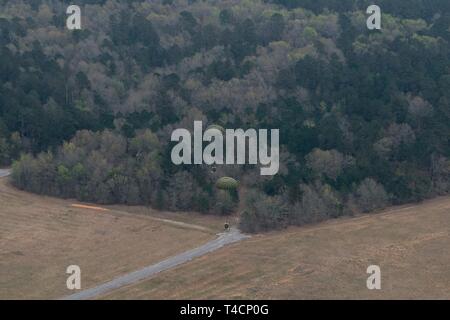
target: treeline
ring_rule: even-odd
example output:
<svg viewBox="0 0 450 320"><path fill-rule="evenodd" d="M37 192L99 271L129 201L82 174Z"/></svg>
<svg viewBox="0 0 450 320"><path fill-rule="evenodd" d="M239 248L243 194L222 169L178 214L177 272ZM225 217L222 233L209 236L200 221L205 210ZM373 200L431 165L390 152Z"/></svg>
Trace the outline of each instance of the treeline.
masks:
<svg viewBox="0 0 450 320"><path fill-rule="evenodd" d="M220 0L82 1L83 31L70 32L64 28L67 2L45 0L0 1L0 164L8 164L15 159L13 180L18 187L35 192L102 203L145 204L164 209L228 214L240 209L242 228L255 232L296 224L303 224L363 211L370 212L388 205L420 200L450 192L450 18L447 0L379 1L383 13L381 31L367 31L365 10L369 1L346 0L306 1ZM203 166L175 167L170 160L170 133L177 128L190 128L195 120L228 128L280 128L281 172L273 178L260 177L258 168L219 166L215 168ZM226 175L240 181L237 193L218 189L214 182Z"/></svg>
<svg viewBox="0 0 450 320"><path fill-rule="evenodd" d="M335 191L330 185L325 185L318 181L310 185L299 185L299 191L298 200L293 203L285 195L275 196L269 196L253 191L246 199L245 209L242 213L240 223L241 228L248 232L258 232L281 228L291 225L303 225L311 223L317 223L325 220L339 217L345 215L352 215L363 212L370 212L378 209L382 209L390 203L390 195L388 195L382 185L372 179L368 178L357 185L355 185L352 192L346 196L344 196Z"/></svg>
<svg viewBox="0 0 450 320"><path fill-rule="evenodd" d="M205 213L230 214L235 209L238 199L233 192L216 188L213 178L201 174L201 170L191 172L187 170L165 171L162 154L162 147L157 136L149 130L140 131L134 138L128 139L116 132L108 130L95 133L84 130L78 132L70 142L66 142L55 152L43 152L36 157L26 154L13 164L13 184L19 188L37 193L66 198L75 198L82 201L110 204L116 203L132 205L143 204L157 208L178 211L186 211L193 210Z"/></svg>

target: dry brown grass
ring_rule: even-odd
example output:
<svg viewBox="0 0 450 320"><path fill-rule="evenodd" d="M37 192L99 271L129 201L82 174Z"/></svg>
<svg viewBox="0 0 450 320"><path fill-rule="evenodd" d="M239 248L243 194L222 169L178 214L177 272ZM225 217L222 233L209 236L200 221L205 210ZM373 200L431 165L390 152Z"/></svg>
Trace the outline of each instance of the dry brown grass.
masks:
<svg viewBox="0 0 450 320"><path fill-rule="evenodd" d="M242 298L257 299L284 299L341 298L374 299L427 298L450 299L450 197L428 201L418 205L391 209L381 214L331 221L318 225L259 235L188 263L137 284L120 289L101 298L176 299ZM70 207L73 202L34 195L16 190L5 183L6 179L0 179L0 298L58 298L70 293L65 286L66 277L65 270L69 264L78 264L82 269L82 288L94 286L197 246L213 238L216 231L220 230L225 219L197 214L181 214L155 211L142 207L109 206L106 212L82 208ZM366 267L371 264L380 265L382 272L382 291L370 291L366 289ZM184 223L163 221L159 219L173 219Z"/></svg>
<svg viewBox="0 0 450 320"><path fill-rule="evenodd" d="M82 280L82 287L86 288L103 283L125 273L136 270L202 244L215 237L214 232L207 230L198 230L187 226L159 221L143 215L136 215L125 213L114 207L109 207L109 211L104 212L69 206L73 202L47 197L43 197L19 191L9 186L4 179L0 179L0 299L45 298L59 298L73 292L66 289L66 267L75 264L81 266ZM212 221L207 225L215 225Z"/></svg>
<svg viewBox="0 0 450 320"><path fill-rule="evenodd" d="M115 206L105 206L106 208L110 208L114 210L118 210L135 214L147 216L156 219L169 220L176 221L177 223L184 223L188 225L194 225L208 231L216 233L223 232L224 222L229 222L233 225L238 224L238 219L236 216L228 217L196 213L197 212L173 212L156 210L149 207L139 206L113 205Z"/></svg>
<svg viewBox="0 0 450 320"><path fill-rule="evenodd" d="M230 298L259 299L427 299L450 299L450 197L435 199L418 205L391 209L381 214L331 221L319 225L302 228L291 228L286 231L257 236L198 259L135 285L123 288L102 298L107 299L226 299ZM380 265L382 274L382 291L371 291L366 288L366 268L372 264Z"/></svg>

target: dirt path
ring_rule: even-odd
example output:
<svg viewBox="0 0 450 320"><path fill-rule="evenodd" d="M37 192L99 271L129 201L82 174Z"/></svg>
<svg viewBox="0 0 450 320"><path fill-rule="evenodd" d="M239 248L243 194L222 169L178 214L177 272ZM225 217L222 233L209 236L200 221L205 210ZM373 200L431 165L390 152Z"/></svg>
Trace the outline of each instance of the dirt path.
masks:
<svg viewBox="0 0 450 320"><path fill-rule="evenodd" d="M168 219L150 216L151 215L145 215L146 219L161 222L170 225L183 228L195 230L204 232L212 234L216 234L213 229L195 224L183 222L171 219ZM70 207L79 208L92 210L99 211L105 211L115 215L122 216L128 216L132 213L120 210L113 207L102 207L92 204L85 204L73 203Z"/></svg>
<svg viewBox="0 0 450 320"><path fill-rule="evenodd" d="M66 300L82 300L91 299L127 285L133 284L150 277L163 271L168 270L206 254L217 250L227 245L240 241L249 237L249 236L243 234L237 229L232 229L228 232L219 234L218 238L215 239L197 248L185 252L134 272L130 273L98 286L85 290L79 292L61 299Z"/></svg>

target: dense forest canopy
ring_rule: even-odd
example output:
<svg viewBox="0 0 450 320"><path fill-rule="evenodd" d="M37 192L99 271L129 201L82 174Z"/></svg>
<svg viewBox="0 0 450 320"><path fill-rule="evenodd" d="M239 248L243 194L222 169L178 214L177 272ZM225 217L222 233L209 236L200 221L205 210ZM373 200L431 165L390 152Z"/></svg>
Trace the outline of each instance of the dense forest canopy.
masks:
<svg viewBox="0 0 450 320"><path fill-rule="evenodd" d="M419 200L448 192L450 188L450 3L446 0L377 0L382 10L382 30L368 30L366 9L373 1L343 0L132 0L78 0L82 10L82 30L70 31L65 28L68 1L34 0L0 0L0 163L6 165L15 160L13 180L18 187L34 192L102 203L144 204L172 210L195 210L207 213L228 214L240 210L242 227L248 231L266 230L293 224L303 224L357 212L369 212L389 205ZM280 128L281 170L275 177L261 177L253 166L174 166L170 160L170 134L176 128L191 128L194 120L229 128ZM218 189L215 182L222 177L232 177L240 182L237 190Z"/></svg>

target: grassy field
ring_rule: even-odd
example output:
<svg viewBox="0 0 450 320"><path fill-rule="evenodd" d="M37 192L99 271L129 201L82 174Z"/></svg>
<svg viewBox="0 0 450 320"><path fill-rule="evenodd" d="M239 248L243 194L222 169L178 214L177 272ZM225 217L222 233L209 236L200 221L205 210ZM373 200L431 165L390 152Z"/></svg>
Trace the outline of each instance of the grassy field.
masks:
<svg viewBox="0 0 450 320"><path fill-rule="evenodd" d="M101 298L108 299L216 299L220 298L255 299L412 299L424 298L450 299L450 197L428 201L418 205L394 208L380 214L330 221L319 225L302 228L291 228L285 231L259 235L188 263L137 284L120 289ZM382 290L371 291L366 288L366 268L373 263L381 267Z"/></svg>
<svg viewBox="0 0 450 320"><path fill-rule="evenodd" d="M163 221L148 215L152 213L141 207L135 210L143 215L126 213L118 207L109 207L107 211L101 211L71 207L73 202L34 195L16 190L9 185L4 177L0 182L0 299L46 298L59 298L73 292L66 289L66 267L73 264L81 266L82 288L86 288L100 284L122 274L136 270L202 244L215 237L215 230L222 224L219 218L204 218L204 225L199 227L170 221ZM191 222L200 220L199 215L189 214L192 218ZM174 213L171 218L178 217Z"/></svg>
<svg viewBox="0 0 450 320"><path fill-rule="evenodd" d="M258 235L205 256L137 284L122 288L100 298L107 299L208 299L212 298L285 299L341 298L374 299L427 298L450 299L450 196L428 201L418 205L394 208L378 214L336 220L312 226ZM59 298L71 293L66 288L66 267L74 263L82 268L82 288L94 286L200 245L215 237L215 233L222 229L224 218L188 213L159 212L143 207L107 206L107 211L73 207L71 201L39 196L19 191L9 186L6 179L0 179L0 299L44 298ZM382 291L369 291L366 287L366 268L372 264L380 265L382 274Z"/></svg>

